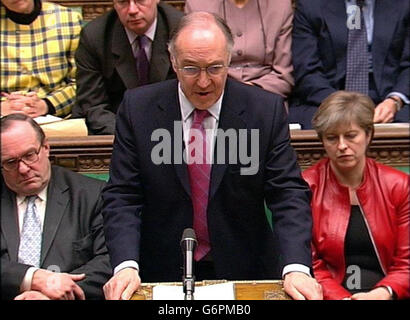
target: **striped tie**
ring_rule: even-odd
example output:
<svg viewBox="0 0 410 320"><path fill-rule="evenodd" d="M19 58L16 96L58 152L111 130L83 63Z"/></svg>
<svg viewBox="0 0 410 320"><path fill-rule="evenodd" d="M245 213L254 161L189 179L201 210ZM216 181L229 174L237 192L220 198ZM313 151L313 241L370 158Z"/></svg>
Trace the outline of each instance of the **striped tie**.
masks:
<svg viewBox="0 0 410 320"><path fill-rule="evenodd" d="M210 250L210 245L207 220L207 210L210 180L211 164L207 162L207 146L205 130L203 126L203 120L211 114L206 110L199 110L195 109L193 118L193 122L191 127L188 148L189 157L188 168L191 191L191 195L193 206L193 227L197 235L198 245L195 252L194 257L196 261L201 260Z"/></svg>

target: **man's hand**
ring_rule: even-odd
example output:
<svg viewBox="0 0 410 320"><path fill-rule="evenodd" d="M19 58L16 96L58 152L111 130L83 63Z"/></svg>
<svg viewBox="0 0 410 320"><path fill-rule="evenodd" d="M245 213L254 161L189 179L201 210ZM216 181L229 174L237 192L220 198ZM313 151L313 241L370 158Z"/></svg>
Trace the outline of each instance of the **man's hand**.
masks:
<svg viewBox="0 0 410 320"><path fill-rule="evenodd" d="M105 284L103 288L105 297L108 300L129 300L135 291L140 287L141 281L138 270L131 268L124 268L117 273Z"/></svg>
<svg viewBox="0 0 410 320"><path fill-rule="evenodd" d="M284 282L284 288L286 293L291 297L296 300L323 300L322 286L313 278L301 272L290 272L285 275Z"/></svg>
<svg viewBox="0 0 410 320"><path fill-rule="evenodd" d="M14 300L51 300L47 296L38 291L26 291L19 295L14 298Z"/></svg>
<svg viewBox="0 0 410 320"><path fill-rule="evenodd" d="M374 116L374 123L387 123L392 122L397 111L396 105L394 101L391 99L385 99L385 100L376 106Z"/></svg>
<svg viewBox="0 0 410 320"><path fill-rule="evenodd" d="M85 295L81 287L75 282L85 279L85 274L74 275L65 273L52 272L47 270L40 269L34 272L32 282L31 289L35 291L39 291L51 299L56 300L73 300L77 299L81 300L85 300Z"/></svg>
<svg viewBox="0 0 410 320"><path fill-rule="evenodd" d="M44 115L48 113L48 107L46 102L38 97L36 92L30 92L26 94L18 93L13 93L9 94L5 93L1 94L8 100L2 102L2 115L4 116L8 114L15 113L23 113L33 118Z"/></svg>
<svg viewBox="0 0 410 320"><path fill-rule="evenodd" d="M378 287L368 292L365 292L357 293L351 296L351 300L391 300L392 298L387 288L382 287Z"/></svg>

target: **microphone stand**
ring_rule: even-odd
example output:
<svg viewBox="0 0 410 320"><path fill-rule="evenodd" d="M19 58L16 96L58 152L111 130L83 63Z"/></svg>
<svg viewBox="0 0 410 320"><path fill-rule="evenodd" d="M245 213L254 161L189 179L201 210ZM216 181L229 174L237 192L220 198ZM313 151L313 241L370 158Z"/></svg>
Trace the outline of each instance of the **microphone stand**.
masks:
<svg viewBox="0 0 410 320"><path fill-rule="evenodd" d="M197 244L196 236L194 230L190 228L184 230L181 242L181 246L184 256L184 263L183 286L183 290L185 294L184 300L194 300L195 278L193 270L193 266L194 250Z"/></svg>

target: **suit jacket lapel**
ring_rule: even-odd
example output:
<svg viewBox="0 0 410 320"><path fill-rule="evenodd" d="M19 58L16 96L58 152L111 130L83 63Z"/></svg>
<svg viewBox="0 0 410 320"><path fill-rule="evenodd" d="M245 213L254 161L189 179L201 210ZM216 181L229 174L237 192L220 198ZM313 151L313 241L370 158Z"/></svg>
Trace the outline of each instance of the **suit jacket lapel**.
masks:
<svg viewBox="0 0 410 320"><path fill-rule="evenodd" d="M246 128L246 123L241 116L244 110L244 106L234 91L231 90L230 80L228 80L226 84L220 115L218 128L224 132L230 129L236 130ZM217 148L218 144L218 137L216 138L214 149L214 164L212 165L210 193L209 199L212 199L216 192L221 182L229 163L229 143L225 143L225 159L224 163L217 164L218 156Z"/></svg>
<svg viewBox="0 0 410 320"><path fill-rule="evenodd" d="M347 39L348 35L347 22L347 18L345 2L344 0L325 0L327 1L322 1L323 3L322 15L324 19L329 30L330 35L333 41L334 48L333 52L335 53L338 66L344 65L341 69L345 68L345 56L347 47Z"/></svg>
<svg viewBox="0 0 410 320"><path fill-rule="evenodd" d="M374 78L378 88L382 81L382 73L391 40L394 35L394 31L399 20L398 16L401 12L399 6L392 5L390 0L375 0L374 17L374 24L372 48Z"/></svg>
<svg viewBox="0 0 410 320"><path fill-rule="evenodd" d="M131 49L128 38L124 29L124 28L118 18L113 28L112 43L112 52L114 57L115 63L115 67L119 75L123 81L126 88L134 88L138 86L138 77L136 67L136 62Z"/></svg>
<svg viewBox="0 0 410 320"><path fill-rule="evenodd" d="M1 230L7 243L7 248L9 252L11 262L12 261L17 261L19 242L19 236L18 223L16 203L15 195L7 188L3 181L2 185L1 200Z"/></svg>
<svg viewBox="0 0 410 320"><path fill-rule="evenodd" d="M169 39L169 31L167 27L161 14L158 13L157 25L156 27L155 38L152 44L152 53L150 61L150 72L149 79L151 83L156 82L162 81L166 79L170 66L170 60L168 54L167 43Z"/></svg>
<svg viewBox="0 0 410 320"><path fill-rule="evenodd" d="M52 174L47 193L47 201L44 224L43 231L42 247L42 251L40 265L42 265L46 257L55 237L61 221L62 217L64 216L69 199L68 187L57 173L52 168Z"/></svg>
<svg viewBox="0 0 410 320"><path fill-rule="evenodd" d="M169 90L163 90L163 94L158 101L158 116L155 116L157 124L156 128L163 128L169 132L171 136L171 151L172 161L176 174L185 190L189 196L191 196L187 166L183 159L184 145L182 123L176 129L181 131L178 133L174 132L174 126L177 121L182 122L178 94L178 81L174 79L171 83ZM175 161L174 156L176 152L182 161Z"/></svg>

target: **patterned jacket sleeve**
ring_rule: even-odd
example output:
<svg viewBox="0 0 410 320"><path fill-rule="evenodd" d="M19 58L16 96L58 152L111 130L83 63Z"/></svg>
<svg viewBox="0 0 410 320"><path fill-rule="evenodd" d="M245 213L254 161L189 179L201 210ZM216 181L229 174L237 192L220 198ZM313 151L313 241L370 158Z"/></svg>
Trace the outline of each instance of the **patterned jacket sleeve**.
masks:
<svg viewBox="0 0 410 320"><path fill-rule="evenodd" d="M74 55L79 43L79 39L82 23L82 17L80 13L72 10L69 10L67 15L61 15L64 20L66 16L68 21L64 21L65 27L63 33L70 36L70 44L66 52L65 51L68 69L63 80L50 92L45 97L51 104L54 107L56 116L65 116L71 113L72 107L75 101L76 89L75 75L76 73L76 67Z"/></svg>

